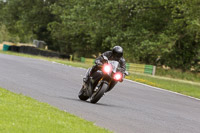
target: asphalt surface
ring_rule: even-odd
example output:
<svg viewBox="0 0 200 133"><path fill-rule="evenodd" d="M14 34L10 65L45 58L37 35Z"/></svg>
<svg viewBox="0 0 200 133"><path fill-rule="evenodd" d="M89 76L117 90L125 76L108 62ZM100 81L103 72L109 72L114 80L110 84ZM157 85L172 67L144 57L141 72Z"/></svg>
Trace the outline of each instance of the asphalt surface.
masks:
<svg viewBox="0 0 200 133"><path fill-rule="evenodd" d="M71 113L90 121L92 121L97 125L111 130L117 133L200 133L200 101L165 91L153 88L143 85L127 81L118 84L112 91L108 93L96 104L91 104L88 102L83 102L78 99L78 95L82 82L82 78L86 71L85 69L77 68L63 65L46 61L8 55L0 54L0 86L16 93L21 93L27 96L29 96L42 102L48 103L60 109Z"/></svg>

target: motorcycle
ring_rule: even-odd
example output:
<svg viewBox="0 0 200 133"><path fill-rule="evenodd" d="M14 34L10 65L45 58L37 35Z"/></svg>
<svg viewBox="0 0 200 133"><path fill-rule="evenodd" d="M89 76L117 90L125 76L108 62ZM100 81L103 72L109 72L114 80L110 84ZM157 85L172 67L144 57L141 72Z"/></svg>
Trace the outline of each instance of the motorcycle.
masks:
<svg viewBox="0 0 200 133"><path fill-rule="evenodd" d="M86 101L87 100L90 98L90 102L93 103L97 103L102 97L105 93L109 91L115 86L117 82L122 82L123 80L123 75L121 71L120 70L119 63L118 61L108 60L109 59L105 56L103 56L103 65L100 65L99 67L100 69L95 72L91 75L87 84L84 84L79 92L78 96L80 100ZM127 71L123 74L128 75L128 73Z"/></svg>

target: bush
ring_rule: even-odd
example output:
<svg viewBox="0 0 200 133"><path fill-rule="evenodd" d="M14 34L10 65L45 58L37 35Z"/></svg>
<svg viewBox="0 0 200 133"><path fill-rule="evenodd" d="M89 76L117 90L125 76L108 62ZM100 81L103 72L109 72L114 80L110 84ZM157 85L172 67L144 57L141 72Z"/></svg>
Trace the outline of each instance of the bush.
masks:
<svg viewBox="0 0 200 133"><path fill-rule="evenodd" d="M5 25L0 24L0 42L7 41L5 40L10 40L10 36L8 31Z"/></svg>
<svg viewBox="0 0 200 133"><path fill-rule="evenodd" d="M7 41L11 42L16 43L20 41L20 38L16 35L11 35L8 30L6 26L2 24L0 24L0 42Z"/></svg>

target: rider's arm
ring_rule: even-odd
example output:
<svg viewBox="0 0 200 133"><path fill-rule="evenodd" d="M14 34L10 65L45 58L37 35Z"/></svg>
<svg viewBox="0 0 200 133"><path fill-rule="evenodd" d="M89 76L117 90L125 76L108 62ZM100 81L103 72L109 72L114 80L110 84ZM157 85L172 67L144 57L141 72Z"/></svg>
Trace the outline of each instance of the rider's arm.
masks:
<svg viewBox="0 0 200 133"><path fill-rule="evenodd" d="M124 58L121 58L119 64L120 62L121 72L124 73L125 73L126 69L126 62Z"/></svg>
<svg viewBox="0 0 200 133"><path fill-rule="evenodd" d="M105 52L98 57L95 62L95 64L98 64L102 62L103 60L103 56L106 56L108 58L111 56L112 52L110 51L106 51L108 52Z"/></svg>
<svg viewBox="0 0 200 133"><path fill-rule="evenodd" d="M122 72L123 76L122 80L119 82L123 82L123 78L125 78L126 64L125 59L124 58L120 59L120 63L119 61L120 65L121 70L120 71Z"/></svg>

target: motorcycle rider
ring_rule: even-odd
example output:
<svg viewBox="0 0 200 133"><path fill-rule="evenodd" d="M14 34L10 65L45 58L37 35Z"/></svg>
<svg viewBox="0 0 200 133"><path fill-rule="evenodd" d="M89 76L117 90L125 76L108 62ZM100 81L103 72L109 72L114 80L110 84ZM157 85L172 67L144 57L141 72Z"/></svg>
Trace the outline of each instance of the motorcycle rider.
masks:
<svg viewBox="0 0 200 133"><path fill-rule="evenodd" d="M84 78L83 79L84 84L87 85L89 80L90 75L91 75L99 69L99 65L100 66L104 63L102 62L103 60L103 56L105 56L109 59L107 60L111 60L118 61L120 65L120 69L118 69L122 72L123 76L123 78L125 74L124 74L126 70L126 63L124 58L123 57L123 48L119 46L114 46L112 49L112 51L107 51L105 52L96 59L95 64L93 67L88 69L86 73L86 77ZM111 85L108 91L112 89L115 85L118 82L113 81L113 83L111 83ZM123 81L122 79L121 83Z"/></svg>

